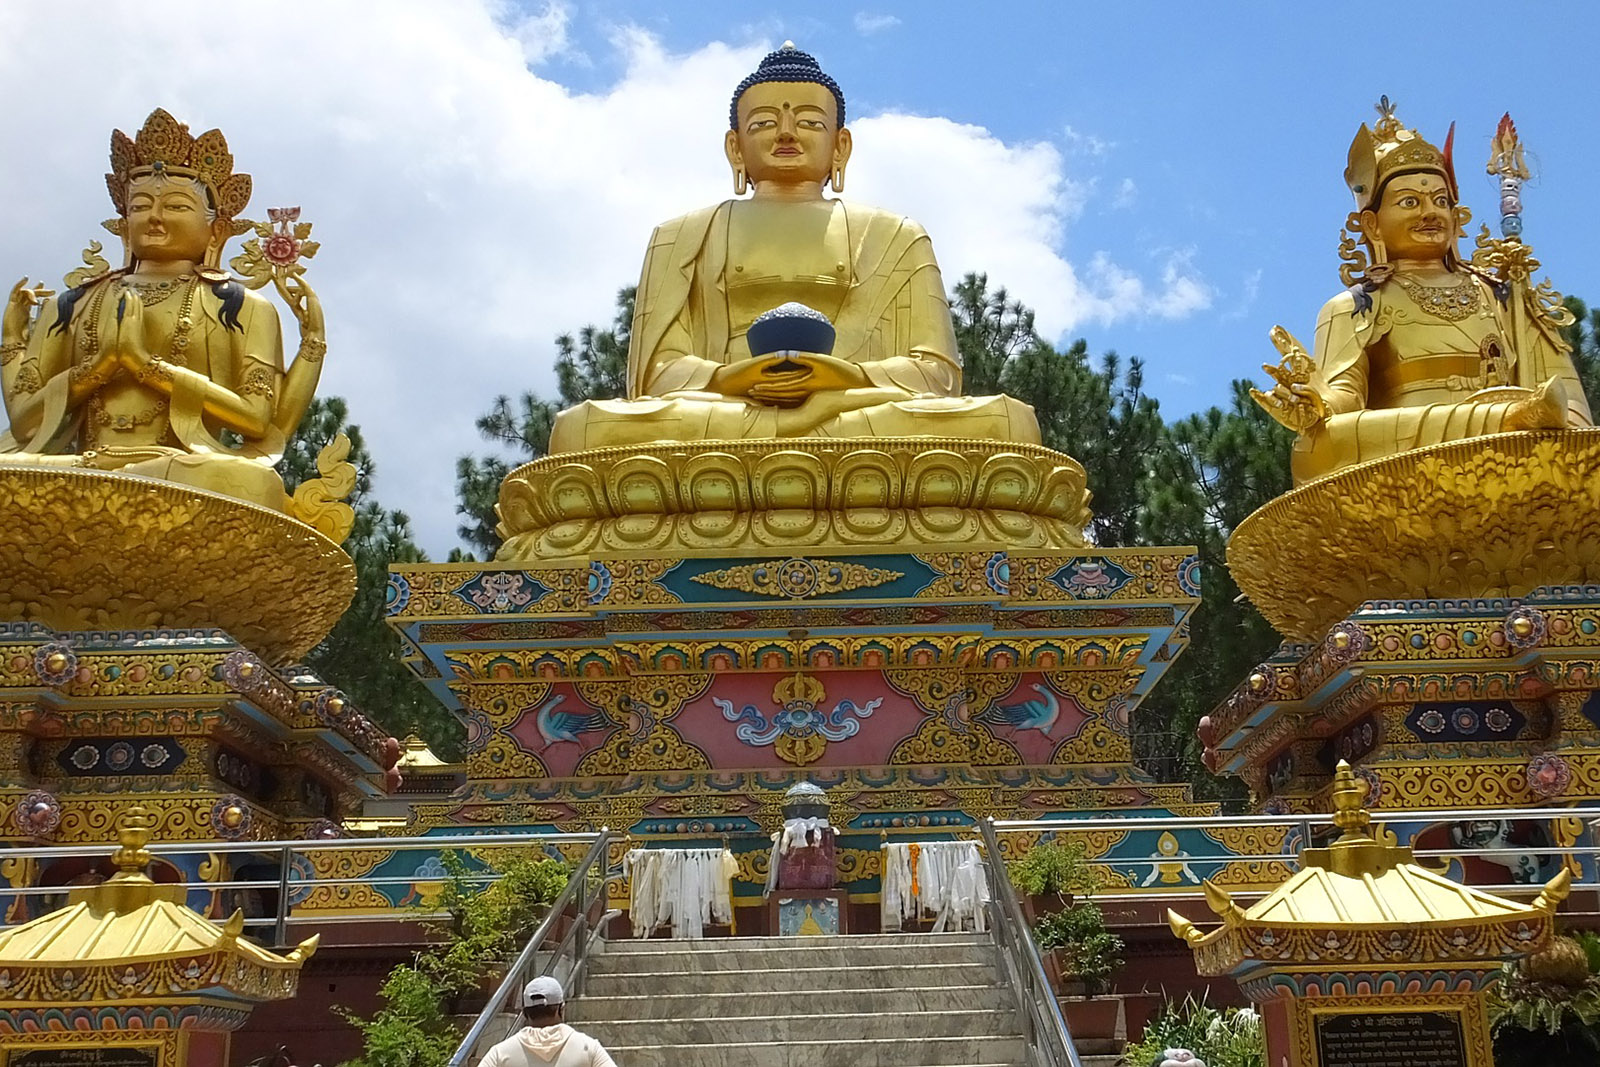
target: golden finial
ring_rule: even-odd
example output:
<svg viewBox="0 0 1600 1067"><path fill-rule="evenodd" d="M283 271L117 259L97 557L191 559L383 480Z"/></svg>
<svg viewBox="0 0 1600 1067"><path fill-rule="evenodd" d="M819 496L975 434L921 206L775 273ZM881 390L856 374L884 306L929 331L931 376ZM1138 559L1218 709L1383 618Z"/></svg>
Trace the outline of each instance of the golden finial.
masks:
<svg viewBox="0 0 1600 1067"><path fill-rule="evenodd" d="M1340 759L1336 770L1332 792L1334 807L1333 822L1343 833L1340 841L1346 841L1370 837L1371 814L1361 806L1368 790L1367 783L1357 780L1348 762Z"/></svg>
<svg viewBox="0 0 1600 1067"><path fill-rule="evenodd" d="M156 826L156 817L144 806L133 806L120 816L117 823L117 833L120 846L113 856L113 861L123 875L143 875L145 870L152 861L152 856L146 847Z"/></svg>

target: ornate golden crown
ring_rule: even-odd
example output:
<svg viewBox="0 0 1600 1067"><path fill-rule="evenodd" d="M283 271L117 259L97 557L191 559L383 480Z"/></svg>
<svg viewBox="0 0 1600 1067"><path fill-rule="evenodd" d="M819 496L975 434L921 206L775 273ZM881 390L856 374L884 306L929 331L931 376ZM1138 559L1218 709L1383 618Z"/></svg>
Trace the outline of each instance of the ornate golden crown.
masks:
<svg viewBox="0 0 1600 1067"><path fill-rule="evenodd" d="M1451 156L1454 127L1453 123L1442 150L1435 148L1414 131L1403 127L1395 116L1395 105L1384 95L1377 106L1381 118L1374 127L1361 126L1350 147L1345 180L1356 200L1358 211L1376 207L1379 192L1386 181L1399 173L1438 173L1446 182L1453 200L1459 199Z"/></svg>
<svg viewBox="0 0 1600 1067"><path fill-rule="evenodd" d="M119 215L125 217L128 185L132 179L156 173L165 173L195 179L207 186L219 216L232 223L245 208L253 191L251 175L233 173L233 159L221 130L214 129L195 137L189 135L188 127L159 107L150 115L134 139L119 130L112 133L110 159L112 171L106 175L108 190Z"/></svg>

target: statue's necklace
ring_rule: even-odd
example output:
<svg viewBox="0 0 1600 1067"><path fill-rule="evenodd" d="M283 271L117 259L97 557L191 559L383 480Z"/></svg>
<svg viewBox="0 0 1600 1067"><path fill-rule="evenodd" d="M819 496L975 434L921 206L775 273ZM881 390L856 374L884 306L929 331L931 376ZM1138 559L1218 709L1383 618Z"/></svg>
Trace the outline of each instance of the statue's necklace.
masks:
<svg viewBox="0 0 1600 1067"><path fill-rule="evenodd" d="M123 286L136 292L145 306L149 307L160 303L186 287L192 290L193 276L186 274L175 278L152 281L135 281L124 279Z"/></svg>
<svg viewBox="0 0 1600 1067"><path fill-rule="evenodd" d="M1447 321L1458 322L1478 312L1481 305L1481 293L1470 277L1463 277L1459 282L1445 286L1429 286L1408 277L1402 273L1395 273L1393 278L1421 310L1433 316Z"/></svg>

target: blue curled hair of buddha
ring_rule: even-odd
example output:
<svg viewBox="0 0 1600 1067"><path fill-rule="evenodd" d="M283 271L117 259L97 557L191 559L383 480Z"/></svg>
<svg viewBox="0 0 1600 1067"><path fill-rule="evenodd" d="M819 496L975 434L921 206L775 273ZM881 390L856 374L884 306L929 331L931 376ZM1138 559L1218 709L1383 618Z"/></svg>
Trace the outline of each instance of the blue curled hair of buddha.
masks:
<svg viewBox="0 0 1600 1067"><path fill-rule="evenodd" d="M745 78L737 87L730 102L730 129L738 129L738 103L741 96L754 85L769 83L809 83L821 85L832 93L837 103L837 126L841 128L845 125L845 101L842 91L833 78L823 72L817 60L810 54L797 49L790 43L781 48L769 53L759 63L756 71Z"/></svg>

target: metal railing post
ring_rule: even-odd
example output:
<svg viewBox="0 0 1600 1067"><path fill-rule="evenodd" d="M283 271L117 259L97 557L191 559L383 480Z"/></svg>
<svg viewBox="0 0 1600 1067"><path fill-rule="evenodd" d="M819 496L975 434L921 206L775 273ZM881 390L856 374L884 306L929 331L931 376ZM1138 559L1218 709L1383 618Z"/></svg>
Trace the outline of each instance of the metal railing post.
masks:
<svg viewBox="0 0 1600 1067"><path fill-rule="evenodd" d="M1048 1067L1083 1067L1022 911L1002 857L995 828L995 820L991 817L979 821L978 827L983 840L993 902L999 904L997 928L1010 953L1019 1014L1027 1016L1023 1026L1031 1038L1030 1052Z"/></svg>
<svg viewBox="0 0 1600 1067"><path fill-rule="evenodd" d="M274 932L274 946L280 948L285 947L287 943L288 902L292 849L286 845L280 851L280 863L279 882L276 906L276 918Z"/></svg>

